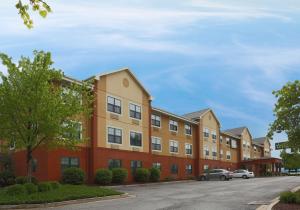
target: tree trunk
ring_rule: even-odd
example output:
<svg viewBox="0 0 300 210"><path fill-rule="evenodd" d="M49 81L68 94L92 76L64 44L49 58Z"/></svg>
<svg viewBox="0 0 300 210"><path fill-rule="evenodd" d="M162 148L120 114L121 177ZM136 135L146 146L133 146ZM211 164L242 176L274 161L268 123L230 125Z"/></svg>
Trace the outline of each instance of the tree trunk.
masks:
<svg viewBox="0 0 300 210"><path fill-rule="evenodd" d="M32 151L31 147L28 147L27 150L27 177L29 182L31 183L32 179Z"/></svg>

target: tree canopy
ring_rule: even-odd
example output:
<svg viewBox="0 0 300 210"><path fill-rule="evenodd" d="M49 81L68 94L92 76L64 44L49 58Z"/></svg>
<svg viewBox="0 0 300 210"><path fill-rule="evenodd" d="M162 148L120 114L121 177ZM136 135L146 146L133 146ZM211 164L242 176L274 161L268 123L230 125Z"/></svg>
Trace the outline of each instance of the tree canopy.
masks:
<svg viewBox="0 0 300 210"><path fill-rule="evenodd" d="M16 3L16 7L18 10L20 15L24 22L24 23L28 28L32 28L33 26L33 21L31 17L30 18L29 10L37 11L41 17L45 18L48 14L49 13L52 11L51 8L45 1L41 0L19 0L17 4Z"/></svg>
<svg viewBox="0 0 300 210"><path fill-rule="evenodd" d="M82 123L90 117L92 109L91 105L93 100L93 96L90 89L90 85L86 83L66 80L62 72L52 67L51 53L46 53L42 51L34 51L34 58L22 57L16 65L10 57L5 54L0 54L3 65L7 67L8 71L7 75L1 74L2 81L0 85L0 139L5 141L6 145L12 146L16 149L25 149L27 153L28 176L30 177L32 156L32 152L37 148L41 146L48 148L63 147L73 149L85 140L82 136Z"/></svg>
<svg viewBox="0 0 300 210"><path fill-rule="evenodd" d="M282 87L282 89L273 92L273 93L277 99L277 103L275 105L274 114L275 118L274 122L270 126L268 136L271 138L275 132L278 133L285 132L288 137L288 147L296 150L300 149L300 81L296 79L296 81L288 83Z"/></svg>

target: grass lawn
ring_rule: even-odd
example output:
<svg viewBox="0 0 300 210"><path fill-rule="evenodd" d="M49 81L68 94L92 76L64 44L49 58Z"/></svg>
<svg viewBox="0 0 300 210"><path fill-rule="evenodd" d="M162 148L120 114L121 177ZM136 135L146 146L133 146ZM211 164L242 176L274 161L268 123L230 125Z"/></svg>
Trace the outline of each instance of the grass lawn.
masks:
<svg viewBox="0 0 300 210"><path fill-rule="evenodd" d="M112 189L94 186L78 185L61 185L60 188L46 192L40 192L28 195L28 194L21 195L11 196L6 193L5 189L0 189L0 205L19 204L31 204L46 203L62 201L78 199L82 198L86 198L101 197L113 195L119 195L123 193L116 191Z"/></svg>

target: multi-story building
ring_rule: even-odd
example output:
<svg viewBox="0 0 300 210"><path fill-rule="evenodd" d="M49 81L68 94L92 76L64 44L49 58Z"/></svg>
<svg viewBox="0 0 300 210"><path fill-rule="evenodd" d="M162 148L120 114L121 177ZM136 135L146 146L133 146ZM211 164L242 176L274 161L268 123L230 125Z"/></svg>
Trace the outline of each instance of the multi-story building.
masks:
<svg viewBox="0 0 300 210"><path fill-rule="evenodd" d="M221 131L221 124L212 109L205 109L183 115L174 114L151 106L152 98L150 94L128 68L97 75L87 79L93 82L93 90L95 97L92 119L79 119L78 139L88 137L89 141L78 144L78 151L69 151L63 148L52 150L40 148L34 152L34 168L33 175L42 180L59 180L65 167L80 167L86 172L89 181L93 182L96 170L100 168L109 168L122 167L127 169L129 173L128 181L132 182L134 171L140 167L148 168L155 167L161 169L161 180L168 178L183 179L197 176L205 170L213 168L224 168L230 170L234 170L241 167L252 169L260 168L259 163L252 161L264 159L266 164L278 162L280 160L270 157L270 144L268 138L253 139L248 128L244 127ZM25 155L24 151L14 151L15 171L17 175L26 175ZM66 82L73 82L80 83L80 81L65 77Z"/></svg>

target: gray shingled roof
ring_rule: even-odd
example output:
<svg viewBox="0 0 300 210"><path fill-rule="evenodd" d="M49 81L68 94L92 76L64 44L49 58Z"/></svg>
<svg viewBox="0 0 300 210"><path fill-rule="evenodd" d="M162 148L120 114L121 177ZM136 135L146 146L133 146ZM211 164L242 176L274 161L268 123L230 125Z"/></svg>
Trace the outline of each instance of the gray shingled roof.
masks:
<svg viewBox="0 0 300 210"><path fill-rule="evenodd" d="M200 118L203 114L209 110L211 109L207 108L205 109L204 109L197 111L189 113L187 113L183 115L182 116L189 119L193 119L192 120Z"/></svg>
<svg viewBox="0 0 300 210"><path fill-rule="evenodd" d="M253 141L254 142L258 144L264 144L264 142L266 139L266 137L260 137L258 138L254 138Z"/></svg>
<svg viewBox="0 0 300 210"><path fill-rule="evenodd" d="M248 128L244 126L242 127L236 128L224 130L223 132L230 133L236 136L240 136L244 130L244 129Z"/></svg>

